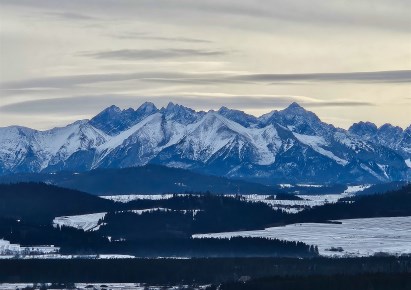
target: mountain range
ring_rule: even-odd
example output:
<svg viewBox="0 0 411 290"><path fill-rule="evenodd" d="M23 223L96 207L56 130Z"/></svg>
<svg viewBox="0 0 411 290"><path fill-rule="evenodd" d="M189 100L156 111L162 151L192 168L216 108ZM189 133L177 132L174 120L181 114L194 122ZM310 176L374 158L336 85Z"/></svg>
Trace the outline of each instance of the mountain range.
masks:
<svg viewBox="0 0 411 290"><path fill-rule="evenodd" d="M376 183L406 180L411 166L411 126L405 129L386 124L378 128L375 124L367 122L356 123L347 130L322 122L315 114L294 103L285 109L268 113L259 117L252 116L240 111L223 107L216 111L197 111L172 102L160 109L147 101L138 108L122 110L115 106L108 107L90 120L80 120L66 126L43 131L18 126L0 127L0 175L7 175L17 173L52 173L60 171L80 172L101 168L121 168L155 164L192 170L196 172L270 184L289 182L326 183Z"/></svg>

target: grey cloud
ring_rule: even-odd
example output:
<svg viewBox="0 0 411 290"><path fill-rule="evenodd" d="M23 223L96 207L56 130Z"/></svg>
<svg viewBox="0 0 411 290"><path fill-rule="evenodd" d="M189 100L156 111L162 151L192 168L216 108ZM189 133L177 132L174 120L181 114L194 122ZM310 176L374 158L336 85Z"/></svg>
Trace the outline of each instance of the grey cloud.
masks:
<svg viewBox="0 0 411 290"><path fill-rule="evenodd" d="M267 83L290 82L342 82L365 83L404 83L411 82L411 70L400 70L396 71L385 71L363 72L332 73L319 73L297 74L254 74L234 76L233 79L240 81L269 82Z"/></svg>
<svg viewBox="0 0 411 290"><path fill-rule="evenodd" d="M199 95L153 96L148 98L147 96L123 95L100 95L78 96L51 99L33 100L6 105L0 107L0 112L6 113L35 115L60 114L68 115L77 114L92 114L97 113L96 109L100 110L113 104L122 107L132 107L136 108L143 102L148 100L157 104L164 105L170 101L194 108L207 110L212 108L216 109L222 106L225 106L237 109L264 109L284 107L295 101L306 107L332 107L373 106L373 103L358 101L359 102L347 101L324 101L312 102L296 96L248 96L244 95L225 97L213 95Z"/></svg>
<svg viewBox="0 0 411 290"><path fill-rule="evenodd" d="M33 88L45 89L56 88L66 88L74 86L106 82L111 82L133 80L148 80L165 81L163 82L178 80L182 82L198 81L211 80L218 81L224 78L225 74L196 74L172 72L141 72L137 73L124 73L102 74L73 75L54 77L49 77L28 79L20 81L6 82L0 85L0 92L7 93L8 90L17 90Z"/></svg>
<svg viewBox="0 0 411 290"><path fill-rule="evenodd" d="M150 82L164 84L172 84L193 85L216 84L234 84L232 83L239 84L251 84L254 82L242 80L237 80L234 78L227 77L227 76L222 74L220 75L204 75L188 76L185 78L166 78L150 77L139 79L145 82Z"/></svg>
<svg viewBox="0 0 411 290"><path fill-rule="evenodd" d="M256 84L261 83L276 85L287 84L322 83L377 83L411 83L411 70L400 70L398 71L386 71L364 72L331 73L317 73L295 74L245 74L218 76L218 79L212 79L204 77L183 79L175 78L169 78L165 79L157 78L147 78L146 81L157 82L163 82L188 83L192 84L215 83L219 82L226 83L241 83L248 84L252 83Z"/></svg>
<svg viewBox="0 0 411 290"><path fill-rule="evenodd" d="M324 101L326 102L314 103L309 103L301 102L302 105L306 104L309 107L354 107L371 106L375 106L375 104L370 102L358 101Z"/></svg>
<svg viewBox="0 0 411 290"><path fill-rule="evenodd" d="M209 107L217 108L225 106L238 109L265 109L281 107L285 107L294 102L298 102L300 105L308 107L339 107L362 106L373 106L373 104L369 102L358 101L358 102L340 100L342 101L321 101L315 102L304 100L303 98L296 96L252 96L238 95L240 96L221 97L213 95L196 95L195 94L188 96L168 96L167 98L175 102L194 107L211 108Z"/></svg>
<svg viewBox="0 0 411 290"><path fill-rule="evenodd" d="M179 37L169 37L155 36L147 35L146 33L132 32L134 33L129 33L117 34L111 35L112 37L122 39L137 39L154 40L172 42L195 43L213 43L212 41L208 40L195 38Z"/></svg>
<svg viewBox="0 0 411 290"><path fill-rule="evenodd" d="M60 88L66 88L74 86L91 84L96 83L113 82L135 80L150 82L167 83L197 84L214 83L237 83L241 84L258 83L274 83L278 84L290 82L294 82L298 83L305 82L339 82L362 83L407 83L411 82L411 70L402 70L400 71L362 72L338 73L323 73L301 74L241 74L211 73L190 73L168 72L150 72L128 73L99 74L77 75L71 75L67 76L38 78L12 82L8 82L1 84L0 92L7 96L8 91L35 88L41 89Z"/></svg>
<svg viewBox="0 0 411 290"><path fill-rule="evenodd" d="M230 19L224 22L225 17L217 17L223 15L242 17L255 18L258 22L263 18L267 20L279 20L283 22L300 24L319 25L362 27L369 27L387 30L395 30L409 32L410 20L409 14L410 8L410 1L400 0L379 0L357 1L350 3L343 1L333 1L313 0L306 3L294 0L284 1L237 1L231 0L209 1L191 1L177 0L155 1L150 0L132 1L115 1L107 0L95 1L63 0L59 1L49 0L25 0L20 1L2 0L3 5L27 6L32 8L60 10L65 9L87 11L94 11L116 17L116 15L144 18L149 20L176 23L196 22L201 17L209 23L219 25L222 21L231 26L239 25L235 23L229 23Z"/></svg>
<svg viewBox="0 0 411 290"><path fill-rule="evenodd" d="M48 99L33 100L16 103L3 106L0 106L0 112L7 113L36 115L59 114L67 115L80 114L87 114L95 110L99 107L102 109L113 104L123 105L128 102L130 102L130 97L124 97L126 96L111 94L113 95L103 95L81 96L73 96L60 98ZM79 106L80 102L82 106Z"/></svg>
<svg viewBox="0 0 411 290"><path fill-rule="evenodd" d="M113 59L130 60L159 59L173 58L192 57L222 56L228 53L224 51L211 50L191 49L178 49L175 48L171 49L127 49L106 51L94 52L83 52L78 55L100 59Z"/></svg>
<svg viewBox="0 0 411 290"><path fill-rule="evenodd" d="M81 21L98 20L98 18L91 16L73 12L49 12L45 14L52 17L53 17L57 19L68 20L77 20Z"/></svg>

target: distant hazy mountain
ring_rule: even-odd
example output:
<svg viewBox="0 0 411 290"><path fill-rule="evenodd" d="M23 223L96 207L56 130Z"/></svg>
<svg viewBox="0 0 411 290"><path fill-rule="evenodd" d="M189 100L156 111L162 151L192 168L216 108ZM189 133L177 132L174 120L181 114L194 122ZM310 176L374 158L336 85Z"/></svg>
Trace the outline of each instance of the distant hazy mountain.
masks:
<svg viewBox="0 0 411 290"><path fill-rule="evenodd" d="M188 169L207 174L252 180L272 184L282 182L339 183L369 183L405 180L411 165L411 126L405 130L388 124L378 128L373 123L359 123L346 130L324 123L313 113L294 103L284 110L271 112L258 118L237 110L233 110L223 107L219 111L199 112L171 102L166 108L157 109L153 103L145 103L137 109L122 110L114 106L109 107L91 119L78 121L65 127L42 131L16 126L0 128L0 174L40 172L50 173L65 170L80 172L100 168L120 168L144 165L150 163Z"/></svg>

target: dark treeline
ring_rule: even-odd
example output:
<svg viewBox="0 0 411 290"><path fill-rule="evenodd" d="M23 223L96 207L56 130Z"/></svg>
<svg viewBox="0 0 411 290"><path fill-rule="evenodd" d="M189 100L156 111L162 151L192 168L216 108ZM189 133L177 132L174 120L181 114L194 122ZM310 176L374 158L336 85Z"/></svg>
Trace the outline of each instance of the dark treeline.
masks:
<svg viewBox="0 0 411 290"><path fill-rule="evenodd" d="M127 203L129 208L141 208L160 207L174 209L200 209L196 216L196 232L203 232L229 231L238 230L264 228L262 227L281 225L299 222L323 222L335 219L365 218L370 217L411 216L411 185L407 185L397 190L380 194L357 196L348 199L344 199L334 204L327 204L309 209L307 209L297 214L290 214L280 211L276 211L266 204L259 202L248 202L240 196L232 197L209 195L201 195L175 196L171 199L155 200L138 200Z"/></svg>
<svg viewBox="0 0 411 290"><path fill-rule="evenodd" d="M62 253L85 254L95 254L99 248L107 247L109 243L107 238L101 236L95 232L88 232L70 227L55 228L51 225L47 225L32 223L24 221L19 222L15 220L0 218L0 237L13 243L20 244L24 246L37 245L54 245L62 248Z"/></svg>
<svg viewBox="0 0 411 290"><path fill-rule="evenodd" d="M122 239L131 240L142 239L146 240L164 238L190 238L193 228L193 214L174 211L155 211L153 212L145 212L141 214L136 214L132 212L126 212L108 213L102 221L103 225L99 228L99 233L105 236L109 236L115 239Z"/></svg>
<svg viewBox="0 0 411 290"><path fill-rule="evenodd" d="M272 239L244 237L237 237L229 239L207 238L198 239L188 238L183 239L171 238L147 239L124 241L109 243L107 248L98 250L101 252L125 254L130 254L139 257L149 257L153 258L158 257L295 257L306 258L318 256L318 248L314 246L310 246L301 242L295 242Z"/></svg>
<svg viewBox="0 0 411 290"><path fill-rule="evenodd" d="M239 196L231 197L216 195L198 195L174 196L170 199L156 200L136 200L126 204L113 202L80 192L43 184L27 183L15 185L0 185L0 237L23 245L50 244L61 246L64 253L105 253L112 252L121 253L120 249L128 253L135 253L141 256L150 256L158 252L158 248L146 241L169 240L170 247L164 246L168 253L161 254L166 256L187 255L198 256L215 251L215 255L230 255L235 252L243 254L244 242L230 241L232 247L237 243L242 245L237 251L228 252L223 241L218 242L218 250L213 250L214 245L210 242L203 243L190 239L192 234L216 232L250 230L299 222L324 222L337 219L375 217L384 216L411 216L411 185L397 191L378 195L362 196L336 203L312 208L296 214L289 214L282 211L274 210L267 204L260 202L250 202ZM93 232L85 232L70 228L54 229L51 224L55 216L90 213L103 211L109 212L101 222L100 230ZM315 251L304 246L285 244L274 246L274 242L264 249L265 256L291 255L281 247L295 250L296 256L315 255ZM255 245L265 242L250 239L246 242L251 250L248 255L262 255ZM163 208L168 209L137 214L129 211L144 208ZM187 245L186 254L182 253L178 243ZM136 250L143 244L146 248L146 255ZM113 242L109 243L107 237L111 237ZM266 252L271 247L271 253Z"/></svg>
<svg viewBox="0 0 411 290"><path fill-rule="evenodd" d="M136 200L125 204L117 203L90 195L85 193L44 184L28 183L9 185L0 185L0 217L24 220L46 224L51 223L52 219L57 216L82 214L105 211L110 212L138 209L159 207L177 210L200 210L196 215L194 232L207 232L230 231L253 229L286 224L297 222L325 221L333 219L359 218L385 216L411 216L411 185L406 186L396 191L376 195L358 196L351 199L339 202L335 204L328 204L303 211L297 214L290 214L280 211L276 211L266 204L259 202L248 202L240 196L232 197L206 194L200 195L175 196L170 199L154 200Z"/></svg>
<svg viewBox="0 0 411 290"><path fill-rule="evenodd" d="M155 199L157 200L144 199L134 200L127 203L127 207L136 209L139 208L149 208L160 207L173 209L177 210L194 209L209 209L215 207L220 207L227 206L232 208L239 207L249 206L253 206L253 204L259 204L259 206L267 206L268 209L272 209L269 206L263 203L248 202L243 196L239 195L230 196L220 195L204 194L193 192L189 192L184 195L173 194L173 197L165 199ZM302 200L294 195L292 199Z"/></svg>
<svg viewBox="0 0 411 290"><path fill-rule="evenodd" d="M246 216L255 220L244 224L244 228L256 226L256 219L261 219L257 224L261 225L264 217L271 215L277 216L282 213L273 211L269 206L263 203L248 202L240 196L233 197L229 197L221 195L201 194L189 194L186 196L181 196L175 195L172 199L154 200L138 200L132 201L126 204L118 203L82 192L40 183L20 183L18 184L0 184L0 217L23 220L44 224L49 224L57 216L75 215L107 211L108 212L137 209L161 207L179 210L194 209L199 209L205 212L213 211L213 214L225 215L220 217L220 222L229 217L232 211L233 216L237 216L240 211ZM277 217L273 217L266 220L269 222ZM297 197L291 196L292 199L300 199ZM229 229L235 229L239 226L234 226Z"/></svg>
<svg viewBox="0 0 411 290"><path fill-rule="evenodd" d="M196 216L194 226L191 218L180 215L174 218L178 214L166 213L171 220L168 224L171 228L173 221L180 223L179 228L181 228L180 220L184 220L191 225L186 231L186 235L193 233L202 232L256 229L273 223L277 220L282 220L287 214L280 211L275 211L269 206L261 202L248 202L240 196L230 197L210 194L198 195L175 196L170 199L156 200L136 200L126 204L118 203L77 191L39 183L19 183L21 184L0 185L0 216L7 219L25 221L33 224L50 225L55 217L59 216L74 215L101 212L109 212L107 219L113 214L118 219L135 219L136 224L141 218L145 218L144 222L139 224L148 229L151 223L153 228L161 226L156 220L156 214L139 217L134 214L123 213L128 210L154 208L160 207L175 210L199 210ZM115 212L124 212L116 216ZM111 223L115 223L115 219L111 219Z"/></svg>
<svg viewBox="0 0 411 290"><path fill-rule="evenodd" d="M359 195L365 195L380 194L391 191L395 191L399 190L405 186L407 185L407 181L394 181L394 182L375 184L371 186L370 187L356 193L357 197Z"/></svg>
<svg viewBox="0 0 411 290"><path fill-rule="evenodd" d="M369 258L343 258L339 259L321 258L304 259L288 258L216 258L194 259L121 259L102 260L94 259L50 260L0 260L0 282L109 282L113 283L128 282L135 282L159 285L163 284L190 284L194 283L203 284L213 283L217 284L230 281L237 281L242 277L247 276L253 279L274 276L280 276L285 277L294 276L329 275L350 275L364 273L407 273L403 275L411 275L411 257L371 257ZM357 289L347 287L345 289ZM399 289L397 288L385 288L389 289Z"/></svg>
<svg viewBox="0 0 411 290"><path fill-rule="evenodd" d="M145 236L144 229L136 228L141 235L127 236L127 240L117 240L113 237L111 241L98 232L87 232L73 228L67 227L55 228L51 226L30 224L25 222L20 222L0 218L0 237L15 243L19 243L26 246L33 245L53 245L61 247L61 254L68 254L86 255L95 254L128 254L140 257L156 257L160 256L175 257L244 257L249 256L280 257L311 257L318 256L318 248L299 242L293 242L267 239L263 238L249 238L215 239L211 238L201 239L193 239L188 236L177 236L163 233L157 229L148 229L157 236ZM124 231L125 236L133 231Z"/></svg>
<svg viewBox="0 0 411 290"><path fill-rule="evenodd" d="M170 199L156 201L138 200L127 204L116 203L80 192L44 184L25 183L14 185L0 185L0 198L2 205L0 209L0 238L24 245L35 245L52 244L61 248L62 253L82 254L101 253L126 253L144 257L160 255L165 256L236 256L314 256L318 254L316 249L302 243L283 242L264 239L250 239L214 240L210 239L196 240L191 238L191 234L205 232L250 229L254 229L274 220L283 213L272 210L269 206L263 203L246 202L243 198L208 195L199 195L175 196ZM54 216L89 213L103 211L108 212L98 231L86 232L69 227L55 228L51 225ZM172 210L136 214L128 210L139 208L152 208L155 207L164 207ZM196 215L191 211L186 209L196 209ZM111 237L111 241L106 237Z"/></svg>
<svg viewBox="0 0 411 290"><path fill-rule="evenodd" d="M207 290L215 290L217 289L224 290L297 290L354 290L407 290L411 289L411 273L374 273L368 274L344 275L315 276L303 277L299 276L283 277L273 277L257 279L245 282L230 282L208 287Z"/></svg>
<svg viewBox="0 0 411 290"><path fill-rule="evenodd" d="M10 218L24 220L46 224L50 223L55 216L72 215L113 210L117 207L114 202L97 197L83 192L54 186L41 183L20 183L18 184L0 184L0 216Z"/></svg>
<svg viewBox="0 0 411 290"><path fill-rule="evenodd" d="M290 222L310 222L314 221L319 222L336 219L368 218L373 217L386 217L407 216L411 216L411 185L407 185L398 190L380 194L353 197L342 200L340 202L333 204L329 204L305 210L294 216L288 216Z"/></svg>
<svg viewBox="0 0 411 290"><path fill-rule="evenodd" d="M186 196L174 196L173 198L160 200L138 200L127 203L129 208L151 208L158 207L176 210L198 210L192 222L191 233L201 233L214 232L231 231L253 229L263 228L285 220L289 214L281 211L274 210L268 205L262 202L255 202L247 201L241 196L230 197L218 195L188 195Z"/></svg>
<svg viewBox="0 0 411 290"><path fill-rule="evenodd" d="M206 195L202 196L176 196L170 199L150 201L134 201L127 204L131 208L141 208L160 207L178 210L194 209L199 210L194 219L190 219L189 215L164 213L163 215L170 215L169 225L171 230L174 226L175 234L184 230L187 234L258 229L271 226L276 226L300 222L326 222L330 220L341 219L377 217L411 216L411 186L409 185L398 190L382 194L359 196L344 200L334 204L328 204L305 210L297 214L289 214L282 211L276 211L266 204L259 202L248 202L239 196L231 198L227 197ZM162 213L149 213L145 216L108 216L113 223L116 219L122 220L126 219L140 221L144 219L146 224L150 223L149 219L153 216L153 221L159 224L157 220L161 218ZM163 216L163 222L167 224L167 218ZM119 220L116 224L121 227Z"/></svg>
<svg viewBox="0 0 411 290"><path fill-rule="evenodd" d="M407 290L411 289L411 274L405 273L364 273L352 275L318 275L306 277L306 276L271 277L256 279L249 281L242 281L248 279L248 276L240 277L239 281L226 282L221 284L207 286L205 287L196 283L187 286L166 284L161 286L156 283L155 289L180 289L229 290L297 290L367 290ZM32 286L26 286L23 290L48 289L77 289L74 283L69 282L61 283L36 283ZM147 284L143 284L144 289L153 289ZM91 288L94 287L90 284L84 288Z"/></svg>

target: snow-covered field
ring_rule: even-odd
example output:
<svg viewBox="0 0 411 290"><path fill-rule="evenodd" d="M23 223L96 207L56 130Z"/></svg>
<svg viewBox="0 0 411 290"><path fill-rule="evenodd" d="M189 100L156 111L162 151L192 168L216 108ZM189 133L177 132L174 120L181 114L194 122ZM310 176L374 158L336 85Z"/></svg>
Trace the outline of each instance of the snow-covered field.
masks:
<svg viewBox="0 0 411 290"><path fill-rule="evenodd" d="M316 206L320 206L329 203L335 203L339 200L346 197L352 196L356 193L366 189L372 185L360 185L356 186L349 186L343 193L339 194L305 195L296 195L304 200L278 200L274 199L276 195L259 195L255 194L249 195L242 195L246 200L256 202L263 202L271 206L275 209L283 210L289 213L296 213L308 208ZM313 185L313 187L317 187L317 185Z"/></svg>
<svg viewBox="0 0 411 290"><path fill-rule="evenodd" d="M340 194L335 194L313 195L297 195L297 196L306 200L309 201L311 206L317 206L322 205L326 203L335 203L339 200L343 198L352 196L359 192L364 190L370 187L372 185L358 185L354 186L348 186L346 190Z"/></svg>
<svg viewBox="0 0 411 290"><path fill-rule="evenodd" d="M275 209L283 210L289 213L295 213L314 206L320 206L326 203L336 203L339 199L351 196L358 192L370 187L372 185L358 185L356 186L349 186L342 194L308 195L297 195L304 200L276 200L276 195L262 195L256 194L242 195L247 201L258 202L263 202L271 206ZM173 194L153 195L143 195L132 194L128 195L100 196L103 198L119 202L126 203L134 200L145 199L156 200L165 199L169 199L173 197ZM299 185L303 186L320 187L320 185ZM178 194L178 196L184 196L188 194ZM225 196L236 196L233 194L229 194Z"/></svg>
<svg viewBox="0 0 411 290"><path fill-rule="evenodd" d="M316 205L320 205L325 203L326 195L323 199L323 202L319 201L303 200L273 200L270 198L275 198L275 195L265 195L252 194L248 195L242 195L247 201L258 202L262 202L266 203L270 205L275 209L280 209L286 211L290 213L295 213L302 210L306 207L311 207ZM125 195L103 196L100 197L118 202L126 203L134 200L147 199L153 200L168 199L172 198L173 194L153 195L138 195L133 194L129 195ZM178 194L178 196L183 196L187 194ZM236 195L226 195L234 197ZM315 198L315 196L310 196L310 198ZM321 196L318 196L318 199L321 199ZM338 195L340 198L344 196Z"/></svg>
<svg viewBox="0 0 411 290"><path fill-rule="evenodd" d="M99 220L103 219L108 212L102 212L100 213L96 213L80 215L67 216L63 216L54 218L53 223L53 227L59 227L63 226L72 227L86 231L97 231L103 223L99 224ZM156 211L175 211L167 208L150 208L146 209L128 210L118 212L132 212L141 215L142 213ZM193 214L193 219L200 210L195 209L191 210L179 210L177 211L185 213L190 212Z"/></svg>
<svg viewBox="0 0 411 290"><path fill-rule="evenodd" d="M58 217L54 218L53 223L55 227L59 226L63 226L74 227L78 229L82 229L85 231L96 230L98 226L98 221L104 217L107 213L105 212L100 212L102 213L97 213L81 215L67 216Z"/></svg>
<svg viewBox="0 0 411 290"><path fill-rule="evenodd" d="M159 194L149 195L131 194L127 194L125 195L115 195L99 196L102 198L112 200L116 202L120 202L125 203L135 200L146 199L153 200L168 199L172 198L173 194Z"/></svg>
<svg viewBox="0 0 411 290"><path fill-rule="evenodd" d="M97 257L100 259L128 259L135 258L135 256L122 254L101 254Z"/></svg>
<svg viewBox="0 0 411 290"><path fill-rule="evenodd" d="M192 213L193 217L194 218L197 213L202 210L195 209L185 210L175 210L167 208L151 208L147 209L143 209L133 210L120 211L123 212L133 212L133 213L141 215L141 214L146 212L161 211L176 211L181 212L185 214L189 212Z"/></svg>
<svg viewBox="0 0 411 290"><path fill-rule="evenodd" d="M204 237L227 238L236 236L259 237L265 237L293 241L301 241L313 245L317 245L321 255L330 256L368 256L379 252L383 252L393 254L411 254L411 217L389 217L387 218L373 218L340 220L341 224L330 224L314 223L294 224L281 227L275 227L262 230L234 232L194 235L193 237L198 238ZM341 247L344 251L341 252L329 251L332 247L336 248Z"/></svg>
<svg viewBox="0 0 411 290"><path fill-rule="evenodd" d="M281 209L290 212L291 209L297 212L307 208L315 206L322 205L326 203L330 200L334 202L341 198L346 196L340 195L308 195L298 196L304 199L302 200L282 200L272 199L267 195L246 195L242 196L248 201L257 202L262 202L267 204L271 206L276 209Z"/></svg>

